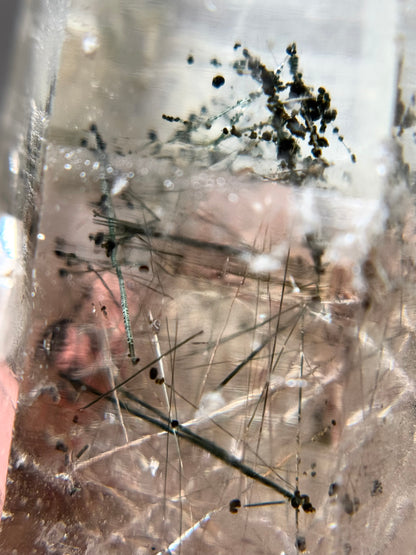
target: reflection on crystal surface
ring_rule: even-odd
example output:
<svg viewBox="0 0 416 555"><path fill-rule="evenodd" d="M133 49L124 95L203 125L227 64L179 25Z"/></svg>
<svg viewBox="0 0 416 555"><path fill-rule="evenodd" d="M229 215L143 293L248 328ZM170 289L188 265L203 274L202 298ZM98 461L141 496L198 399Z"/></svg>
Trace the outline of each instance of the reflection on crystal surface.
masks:
<svg viewBox="0 0 416 555"><path fill-rule="evenodd" d="M7 506L0 544L5 551L60 553L289 553L354 553L366 546L374 553L405 548L415 510L411 498L414 411L413 344L414 218L410 175L398 148L389 145L383 168L346 140L359 126L347 121L354 91L344 90L336 121L330 84L309 82L308 67L289 40L276 53L278 65L237 43L244 33L202 47L196 31L187 38L164 19L183 25L183 18L151 1L122 11L109 25L106 2L86 19L71 11L44 162L43 195L32 289L33 312L11 462ZM180 8L195 15L195 29L201 29L219 9L221 25L231 13L214 1L203 14L183 1ZM129 46L121 32L131 25L136 31ZM320 53L312 41L306 60ZM348 23L362 33L359 20ZM65 89L75 79L73 96Z"/></svg>

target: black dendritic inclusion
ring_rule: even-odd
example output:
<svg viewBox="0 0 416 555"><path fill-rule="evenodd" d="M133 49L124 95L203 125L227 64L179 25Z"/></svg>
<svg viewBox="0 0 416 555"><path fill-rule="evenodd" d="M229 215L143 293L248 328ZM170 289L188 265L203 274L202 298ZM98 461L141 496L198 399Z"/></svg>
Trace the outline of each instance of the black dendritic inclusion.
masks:
<svg viewBox="0 0 416 555"><path fill-rule="evenodd" d="M277 159L292 170L296 167L300 150L299 140L307 140L311 148L311 154L316 159L322 157L322 149L330 146L324 135L328 125L336 119L337 113L331 106L330 94L322 86L318 90L318 94L314 93L312 88L305 84L302 74L298 71L299 61L295 42L286 49L290 72L292 80L285 83L281 78L281 70L274 71L269 69L257 58L252 56L247 49L243 49L243 58L237 61L234 66L239 73L247 69L254 80L260 83L267 102L267 109L272 114L261 136L262 140L273 141L276 145Z"/></svg>
<svg viewBox="0 0 416 555"><path fill-rule="evenodd" d="M230 513L235 514L239 513L238 512L238 510L241 506L241 501L238 499L234 499L230 501L229 505L229 509Z"/></svg>
<svg viewBox="0 0 416 555"><path fill-rule="evenodd" d="M382 483L378 480L374 480L373 483L371 491L371 496L381 495L383 492L383 488Z"/></svg>
<svg viewBox="0 0 416 555"><path fill-rule="evenodd" d="M297 536L296 539L296 547L298 550L298 551L302 552L306 551L306 540L304 536Z"/></svg>
<svg viewBox="0 0 416 555"><path fill-rule="evenodd" d="M168 122L181 124L185 127L177 132L172 141L195 143L199 141L194 133L201 129L211 129L213 123L221 117L228 120L219 136L207 145L211 149L214 163L220 142L234 138L240 139L241 145L239 152L246 154L252 150L254 157L259 157L259 152L255 150L258 146L268 144L271 149L274 145L278 171L283 171L299 185L307 175L322 176L324 169L329 165L323 156L323 152L329 145L329 140L325 135L329 125L335 121L338 112L331 106L331 98L329 93L323 86L316 90L305 83L303 75L299 70L299 59L295 42L286 48L287 63L276 71L269 68L246 49L241 50L241 57L232 64L237 75L250 77L261 86L245 99L236 97L234 105L215 116L207 118L205 114L193 114L184 119L163 114L162 118ZM226 81L221 74L212 78L212 86L219 89ZM243 114L253 104L250 124L241 124ZM339 133L339 129L333 126L332 133L343 143L343 138ZM355 162L355 157L346 146L351 155L351 160Z"/></svg>
<svg viewBox="0 0 416 555"><path fill-rule="evenodd" d="M223 76L222 75L218 75L213 78L212 83L213 87L218 88L219 88L225 84L225 80Z"/></svg>
<svg viewBox="0 0 416 555"><path fill-rule="evenodd" d="M341 503L344 509L345 513L351 516L355 514L358 510L360 505L360 501L357 497L351 498L347 492L341 499Z"/></svg>

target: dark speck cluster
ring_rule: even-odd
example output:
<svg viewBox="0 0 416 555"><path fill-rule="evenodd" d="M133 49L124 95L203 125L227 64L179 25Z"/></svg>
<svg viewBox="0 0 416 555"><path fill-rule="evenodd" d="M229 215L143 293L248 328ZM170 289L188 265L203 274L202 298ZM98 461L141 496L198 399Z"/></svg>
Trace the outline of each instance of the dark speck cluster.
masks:
<svg viewBox="0 0 416 555"><path fill-rule="evenodd" d="M292 80L285 83L281 78L280 71L274 71L269 69L257 58L251 55L247 49L242 50L243 58L234 62L234 68L240 75L247 71L251 74L252 78L261 84L262 90L267 99L267 109L271 113L270 128L261 135L263 140L276 142L277 158L285 163L291 170L295 167L299 150L299 139L308 139L308 143L311 147L311 153L314 158L320 158L322 154L322 149L330 145L324 135L328 124L332 123L336 118L337 114L336 110L331 108L331 101L329 93L321 86L316 95L312 88L306 85L299 70L299 59L297 53L296 44L292 43L286 50L290 72Z"/></svg>
<svg viewBox="0 0 416 555"><path fill-rule="evenodd" d="M209 143L203 143L209 148L213 159L218 160L221 141L238 138L241 144L237 151L246 154L253 151L253 159L259 160L264 156L275 156L277 162L276 171L300 185L307 176L321 178L325 169L329 164L322 154L329 144L326 134L329 124L338 141L342 142L350 154L352 162L356 161L355 156L345 144L338 128L332 125L337 116L337 111L332 107L330 93L323 87L315 88L306 84L300 69L299 59L295 42L286 48L287 61L277 70L267 68L264 63L237 42L234 46L234 51L238 51L241 55L233 62L232 67L237 75L244 77L249 76L257 83L257 89L244 98L237 98L231 106L210 117L205 106L200 115L192 114L185 119L175 116L163 114L162 118L169 122L182 124L183 128L177 131L173 141L193 143L196 132L200 129L211 130L215 121L223 119L219 135ZM212 78L211 86L218 90L225 85L224 75L218 74ZM220 67L220 63L215 57L209 62L215 67ZM228 88L233 90L234 85Z"/></svg>

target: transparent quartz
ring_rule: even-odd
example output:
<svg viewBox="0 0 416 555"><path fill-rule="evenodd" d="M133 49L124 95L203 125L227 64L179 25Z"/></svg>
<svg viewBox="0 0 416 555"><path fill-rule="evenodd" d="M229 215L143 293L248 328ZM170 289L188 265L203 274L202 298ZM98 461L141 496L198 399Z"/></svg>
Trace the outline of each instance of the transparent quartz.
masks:
<svg viewBox="0 0 416 555"><path fill-rule="evenodd" d="M39 75L47 102L30 104L39 142L35 166L25 166L27 180L37 172L27 310L27 332L21 336L19 355L20 392L0 539L3 553L225 554L368 553L412 552L414 514L414 393L415 256L413 139L414 127L414 9L405 1L308 2L192 0L63 2L55 64ZM44 2L44 22L56 14L52 5ZM17 160L27 159L29 151L20 150Z"/></svg>

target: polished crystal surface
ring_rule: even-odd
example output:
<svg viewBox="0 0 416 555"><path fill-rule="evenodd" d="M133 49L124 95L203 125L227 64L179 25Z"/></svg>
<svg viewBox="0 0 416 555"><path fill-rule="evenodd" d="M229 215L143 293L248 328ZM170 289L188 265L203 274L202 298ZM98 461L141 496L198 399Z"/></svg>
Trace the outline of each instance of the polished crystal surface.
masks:
<svg viewBox="0 0 416 555"><path fill-rule="evenodd" d="M150 0L137 2L74 2L66 8L63 41L42 142L41 167L27 336L23 349L22 378L0 541L4 553L320 553L411 553L414 509L414 282L414 143L413 10L404 2L262 2L182 1L171 3Z"/></svg>

